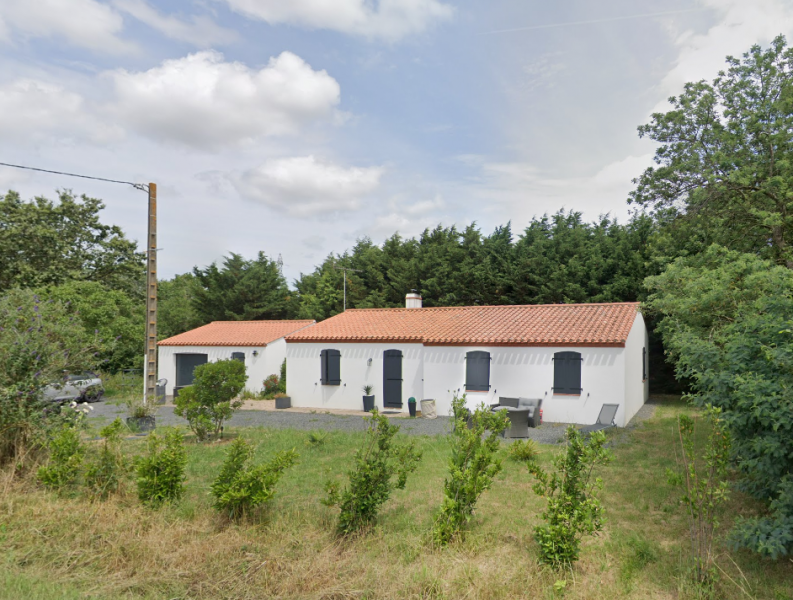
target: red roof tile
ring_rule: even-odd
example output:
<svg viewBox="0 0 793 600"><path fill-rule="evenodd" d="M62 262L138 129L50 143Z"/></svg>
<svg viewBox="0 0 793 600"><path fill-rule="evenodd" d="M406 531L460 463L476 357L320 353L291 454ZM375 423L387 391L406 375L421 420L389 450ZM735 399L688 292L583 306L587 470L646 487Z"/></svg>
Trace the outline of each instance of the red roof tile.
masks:
<svg viewBox="0 0 793 600"><path fill-rule="evenodd" d="M269 343L309 326L316 322L312 320L271 320L269 321L216 321L190 331L160 341L157 345L166 346L265 346Z"/></svg>
<svg viewBox="0 0 793 600"><path fill-rule="evenodd" d="M352 309L288 336L286 342L410 342L435 345L526 346L624 346L639 307L639 303L609 303L605 304L571 304L467 307L372 309Z"/></svg>

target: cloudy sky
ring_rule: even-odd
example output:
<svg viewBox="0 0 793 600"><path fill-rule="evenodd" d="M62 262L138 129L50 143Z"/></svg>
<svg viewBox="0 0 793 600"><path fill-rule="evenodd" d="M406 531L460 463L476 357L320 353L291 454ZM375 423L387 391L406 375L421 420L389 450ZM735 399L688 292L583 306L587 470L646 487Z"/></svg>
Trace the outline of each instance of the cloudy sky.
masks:
<svg viewBox="0 0 793 600"><path fill-rule="evenodd" d="M365 234L379 243L396 231L410 237L439 223L463 226L474 221L487 233L510 220L517 232L534 216L564 208L582 211L588 220L606 212L625 220L630 182L650 161L653 145L637 136L636 129L687 81L714 78L727 54L740 54L755 43L766 44L780 32L793 41L792 0L487 0L0 0L0 161L159 185L160 276L167 277L219 259L227 253L282 255L288 279L313 269L329 252L342 252ZM105 200L105 220L121 225L134 240L146 237L145 194L122 186L0 168L0 190L15 189L28 198L66 188Z"/></svg>

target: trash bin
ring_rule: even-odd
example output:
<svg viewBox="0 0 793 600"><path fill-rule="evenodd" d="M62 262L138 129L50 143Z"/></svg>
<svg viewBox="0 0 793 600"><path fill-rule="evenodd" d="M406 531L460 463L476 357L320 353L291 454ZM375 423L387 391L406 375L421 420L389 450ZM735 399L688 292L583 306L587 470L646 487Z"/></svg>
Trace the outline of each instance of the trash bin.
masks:
<svg viewBox="0 0 793 600"><path fill-rule="evenodd" d="M167 383L167 379L164 378L157 381L155 391L155 395L158 404L165 404L166 400L165 390Z"/></svg>
<svg viewBox="0 0 793 600"><path fill-rule="evenodd" d="M437 417L435 399L425 399L421 401L421 407L422 417L430 419L434 419Z"/></svg>

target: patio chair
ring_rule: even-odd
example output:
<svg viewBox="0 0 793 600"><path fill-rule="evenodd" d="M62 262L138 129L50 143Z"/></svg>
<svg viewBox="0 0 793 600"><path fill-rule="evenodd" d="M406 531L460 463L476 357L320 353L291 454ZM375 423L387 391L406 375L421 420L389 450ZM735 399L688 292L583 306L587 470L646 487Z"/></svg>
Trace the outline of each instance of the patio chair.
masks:
<svg viewBox="0 0 793 600"><path fill-rule="evenodd" d="M542 398L518 398L518 408L529 408L528 421L528 427L536 428L540 423L540 410L542 402Z"/></svg>
<svg viewBox="0 0 793 600"><path fill-rule="evenodd" d="M614 421L619 405L617 404L603 404L596 422L595 424L582 427L579 431L587 436L596 431L600 431L611 427L615 427L616 425Z"/></svg>

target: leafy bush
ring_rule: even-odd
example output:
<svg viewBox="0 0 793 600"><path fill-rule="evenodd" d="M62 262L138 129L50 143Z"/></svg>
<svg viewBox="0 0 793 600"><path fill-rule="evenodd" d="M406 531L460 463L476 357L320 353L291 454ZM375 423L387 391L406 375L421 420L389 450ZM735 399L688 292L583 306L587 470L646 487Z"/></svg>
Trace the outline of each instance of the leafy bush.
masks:
<svg viewBox="0 0 793 600"><path fill-rule="evenodd" d="M61 426L62 417L60 408L43 401L43 390L50 383L64 383L64 372L95 368L97 339L88 335L71 308L57 301L41 301L37 295L28 290L10 290L0 298L0 396L0 465L18 460L25 454L46 448L50 436L48 430L56 430Z"/></svg>
<svg viewBox="0 0 793 600"><path fill-rule="evenodd" d="M85 448L82 443L78 427L67 425L58 429L51 438L47 446L50 453L48 464L39 468L37 475L39 481L46 486L55 489L62 489L76 483L81 473L85 452Z"/></svg>
<svg viewBox="0 0 793 600"><path fill-rule="evenodd" d="M790 441L793 435L793 271L752 255L731 251L714 245L699 255L675 261L664 273L645 282L652 293L648 301L648 310L661 317L659 328L679 379L691 381L691 402L700 407L719 407L732 439L732 455L740 476L739 487L767 505L769 510L757 517L738 519L731 537L734 544L773 558L793 553L793 454Z"/></svg>
<svg viewBox="0 0 793 600"><path fill-rule="evenodd" d="M308 436L306 441L306 445L312 446L316 447L324 445L327 440L328 436L328 432L326 431L316 430L308 432Z"/></svg>
<svg viewBox="0 0 793 600"><path fill-rule="evenodd" d="M175 414L185 418L198 439L202 441L212 436L217 437L222 434L223 424L242 404L242 400L235 400L242 390L247 380L245 365L240 361L229 359L201 365L194 370L194 380L192 385L181 390L175 401Z"/></svg>
<svg viewBox="0 0 793 600"><path fill-rule="evenodd" d="M85 482L86 486L94 496L103 499L107 498L112 493L117 492L127 468L127 462L120 449L120 437L126 426L117 417L112 423L100 431L100 436L105 438L97 455L89 461L85 474Z"/></svg>
<svg viewBox="0 0 793 600"><path fill-rule="evenodd" d="M327 497L322 503L328 506L340 506L340 512L336 530L341 536L353 533L374 522L380 508L389 498L394 489L404 489L408 475L416 469L421 458L421 452L416 450L414 442L395 443L394 438L400 427L393 425L375 408L370 416L364 418L368 425L365 442L362 448L356 451L353 468L348 473L349 485L340 491L338 483L329 481L326 485Z"/></svg>
<svg viewBox="0 0 793 600"><path fill-rule="evenodd" d="M269 462L254 466L248 464L254 453L254 447L242 438L237 438L231 445L220 473L211 486L211 492L215 499L214 507L232 519L238 519L271 499L275 493L275 487L283 472L297 461L299 455L293 450L280 452Z"/></svg>
<svg viewBox="0 0 793 600"><path fill-rule="evenodd" d="M537 480L533 488L536 494L548 498L548 504L541 516L545 523L534 528L535 539L540 545L540 560L556 569L571 565L579 559L581 538L585 535L594 535L601 531L603 523L602 508L596 493L603 487L601 479L592 477L594 468L610 461L610 455L604 447L606 438L602 431L592 433L589 442L585 441L579 431L572 425L566 430L567 448L554 459L555 470L549 474L534 461L528 463L529 470Z"/></svg>
<svg viewBox="0 0 793 600"><path fill-rule="evenodd" d="M537 445L533 440L527 439L529 440L516 440L511 443L508 448L508 457L512 460L518 462L529 462L535 460L538 454Z"/></svg>
<svg viewBox="0 0 793 600"><path fill-rule="evenodd" d="M183 435L177 430L173 429L166 432L163 439L152 432L148 438L148 453L137 460L136 471L138 496L141 502L154 506L167 502L177 501L183 496L184 490L185 470L187 458L183 442Z"/></svg>
<svg viewBox="0 0 793 600"><path fill-rule="evenodd" d="M279 393L281 387L279 378L277 374L272 374L265 379L263 383L263 389L262 393L263 397L268 398L272 398L278 391Z"/></svg>
<svg viewBox="0 0 793 600"><path fill-rule="evenodd" d="M455 394L452 403L454 429L450 435L451 447L451 457L449 461L449 474L444 483L444 497L440 510L435 519L432 535L436 544L445 545L461 534L466 525L473 515L479 496L490 487L494 478L502 468L501 461L497 455L500 444L500 435L508 425L508 418L505 411L493 412L483 404L471 415L465 406L466 395L459 397Z"/></svg>
<svg viewBox="0 0 793 600"><path fill-rule="evenodd" d="M280 372L279 389L280 392L286 393L286 385L287 381L286 370L287 368L286 363L286 359L285 357L280 368Z"/></svg>
<svg viewBox="0 0 793 600"><path fill-rule="evenodd" d="M717 513L719 506L727 500L729 493L729 485L727 479L731 441L718 408L708 407L706 415L710 430L706 446L700 457L694 441L694 421L686 415L678 415L678 431L682 455L680 459L679 472L667 470L670 483L684 486L685 492L681 499L688 519L694 565L694 578L699 583L704 583L714 575L712 549L714 530L718 524Z"/></svg>

